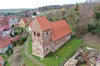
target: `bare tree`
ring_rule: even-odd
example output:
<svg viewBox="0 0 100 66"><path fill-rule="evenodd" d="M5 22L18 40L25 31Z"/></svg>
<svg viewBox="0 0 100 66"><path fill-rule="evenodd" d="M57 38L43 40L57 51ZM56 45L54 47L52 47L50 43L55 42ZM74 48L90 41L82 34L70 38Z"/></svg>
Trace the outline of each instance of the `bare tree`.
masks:
<svg viewBox="0 0 100 66"><path fill-rule="evenodd" d="M82 35L83 34L87 32L87 28L89 21L91 18L90 17L90 13L91 13L93 8L92 4L92 0L88 0L84 3L81 3L79 6L79 12L80 16L78 24L77 22L78 28L77 26L78 29L78 33L79 31Z"/></svg>

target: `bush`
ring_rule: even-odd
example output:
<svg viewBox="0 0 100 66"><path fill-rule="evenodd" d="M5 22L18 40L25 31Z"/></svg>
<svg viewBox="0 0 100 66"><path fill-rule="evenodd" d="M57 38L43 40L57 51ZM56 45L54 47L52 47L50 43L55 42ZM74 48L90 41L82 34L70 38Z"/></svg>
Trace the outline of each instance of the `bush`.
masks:
<svg viewBox="0 0 100 66"><path fill-rule="evenodd" d="M10 49L5 53L9 56L14 52L12 51L14 50Z"/></svg>
<svg viewBox="0 0 100 66"><path fill-rule="evenodd" d="M48 18L50 19L48 20L52 22L54 20L52 18Z"/></svg>
<svg viewBox="0 0 100 66"><path fill-rule="evenodd" d="M71 38L74 38L76 36L73 34L72 33Z"/></svg>
<svg viewBox="0 0 100 66"><path fill-rule="evenodd" d="M26 37L21 37L18 41L17 43L20 45L23 45L26 40Z"/></svg>
<svg viewBox="0 0 100 66"><path fill-rule="evenodd" d="M23 45L24 41L20 40L18 40L17 44L18 42L18 45Z"/></svg>
<svg viewBox="0 0 100 66"><path fill-rule="evenodd" d="M38 14L36 12L32 12L34 13L32 14L36 16Z"/></svg>
<svg viewBox="0 0 100 66"><path fill-rule="evenodd" d="M95 32L92 30L95 30L95 26L93 25L88 24L88 32Z"/></svg>
<svg viewBox="0 0 100 66"><path fill-rule="evenodd" d="M91 25L89 23L88 28L88 32L90 32L94 34L98 34L99 36L100 32L100 25L95 25L97 26Z"/></svg>
<svg viewBox="0 0 100 66"><path fill-rule="evenodd" d="M12 43L13 47L17 45L15 41L13 42Z"/></svg>
<svg viewBox="0 0 100 66"><path fill-rule="evenodd" d="M98 11L96 11L95 14L95 19L98 20L100 19L100 12Z"/></svg>
<svg viewBox="0 0 100 66"><path fill-rule="evenodd" d="M18 32L14 32L14 35L18 35Z"/></svg>
<svg viewBox="0 0 100 66"><path fill-rule="evenodd" d="M26 37L21 37L20 40L25 41L26 41Z"/></svg>
<svg viewBox="0 0 100 66"><path fill-rule="evenodd" d="M92 30L91 33L96 34L95 30Z"/></svg>
<svg viewBox="0 0 100 66"><path fill-rule="evenodd" d="M97 26L96 30L95 31L99 36L100 34L100 26Z"/></svg>

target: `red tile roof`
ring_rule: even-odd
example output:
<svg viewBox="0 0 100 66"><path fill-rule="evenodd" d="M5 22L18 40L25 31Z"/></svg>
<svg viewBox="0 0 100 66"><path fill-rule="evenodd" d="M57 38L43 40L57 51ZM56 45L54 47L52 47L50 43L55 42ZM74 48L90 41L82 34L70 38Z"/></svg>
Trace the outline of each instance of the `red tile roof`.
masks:
<svg viewBox="0 0 100 66"><path fill-rule="evenodd" d="M19 40L20 36L19 35L15 36L15 37L10 39L13 43L13 41L17 42Z"/></svg>
<svg viewBox="0 0 100 66"><path fill-rule="evenodd" d="M6 61L1 57L3 56L0 56L0 60L2 61Z"/></svg>
<svg viewBox="0 0 100 66"><path fill-rule="evenodd" d="M33 20L29 17L25 17L21 19L26 23L29 23Z"/></svg>
<svg viewBox="0 0 100 66"><path fill-rule="evenodd" d="M2 27L0 27L0 31L3 31L5 29Z"/></svg>
<svg viewBox="0 0 100 66"><path fill-rule="evenodd" d="M1 66L2 66L1 62L0 65Z"/></svg>
<svg viewBox="0 0 100 66"><path fill-rule="evenodd" d="M59 21L53 22L51 23L52 29L52 40L55 41L58 39L60 39L60 38L65 36L66 35L70 34L72 32L67 23L65 20L61 20Z"/></svg>
<svg viewBox="0 0 100 66"><path fill-rule="evenodd" d="M36 19L38 23L42 29L44 31L50 29L51 29L51 27L46 17L45 16L43 17L36 17Z"/></svg>
<svg viewBox="0 0 100 66"><path fill-rule="evenodd" d="M15 42L19 40L20 37L19 36L15 36L14 38Z"/></svg>
<svg viewBox="0 0 100 66"><path fill-rule="evenodd" d="M9 45L11 44L11 42L9 38L5 37L0 37L0 48L4 48Z"/></svg>
<svg viewBox="0 0 100 66"><path fill-rule="evenodd" d="M0 20L0 22L1 26L8 25L9 25L9 23L7 19L2 19L4 20Z"/></svg>
<svg viewBox="0 0 100 66"><path fill-rule="evenodd" d="M8 25L4 25L6 26L0 26L0 31L3 31L4 29L9 30L10 26Z"/></svg>
<svg viewBox="0 0 100 66"><path fill-rule="evenodd" d="M33 21L30 21L32 22L28 25L31 27L33 23Z"/></svg>

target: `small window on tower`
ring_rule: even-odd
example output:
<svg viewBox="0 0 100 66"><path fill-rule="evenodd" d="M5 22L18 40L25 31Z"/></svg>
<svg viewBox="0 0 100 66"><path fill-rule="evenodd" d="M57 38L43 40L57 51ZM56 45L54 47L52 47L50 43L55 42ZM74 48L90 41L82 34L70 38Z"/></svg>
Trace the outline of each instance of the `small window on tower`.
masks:
<svg viewBox="0 0 100 66"><path fill-rule="evenodd" d="M40 37L40 33L37 33L37 36Z"/></svg>
<svg viewBox="0 0 100 66"><path fill-rule="evenodd" d="M48 36L48 31L47 34Z"/></svg>
<svg viewBox="0 0 100 66"><path fill-rule="evenodd" d="M36 32L34 32L34 36L36 36Z"/></svg>

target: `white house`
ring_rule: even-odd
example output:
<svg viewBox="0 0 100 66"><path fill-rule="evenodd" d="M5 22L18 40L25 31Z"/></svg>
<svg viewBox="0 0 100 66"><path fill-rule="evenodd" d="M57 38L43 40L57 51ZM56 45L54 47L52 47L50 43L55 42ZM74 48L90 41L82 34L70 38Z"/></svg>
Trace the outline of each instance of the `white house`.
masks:
<svg viewBox="0 0 100 66"><path fill-rule="evenodd" d="M10 18L9 21L9 25L12 26L18 24L19 20L18 18Z"/></svg>

